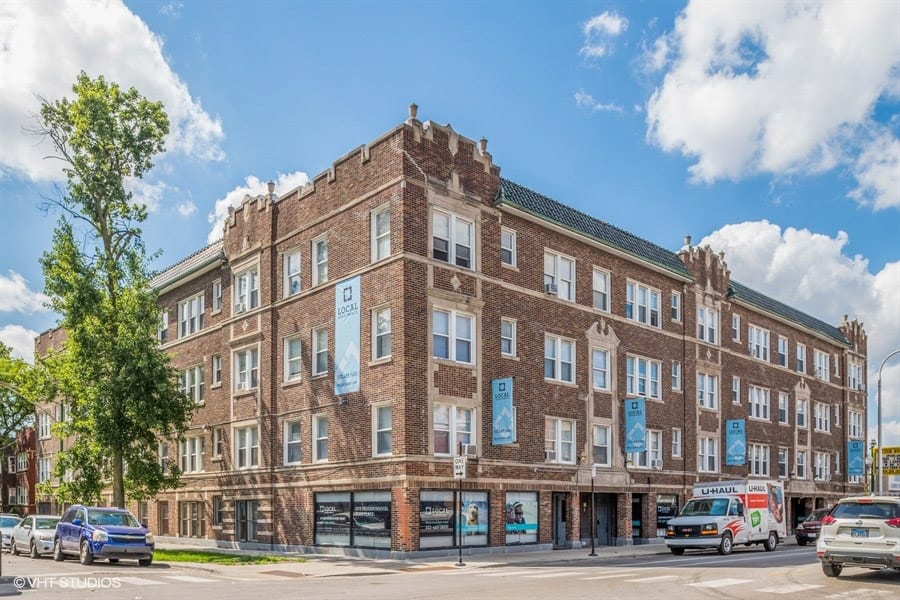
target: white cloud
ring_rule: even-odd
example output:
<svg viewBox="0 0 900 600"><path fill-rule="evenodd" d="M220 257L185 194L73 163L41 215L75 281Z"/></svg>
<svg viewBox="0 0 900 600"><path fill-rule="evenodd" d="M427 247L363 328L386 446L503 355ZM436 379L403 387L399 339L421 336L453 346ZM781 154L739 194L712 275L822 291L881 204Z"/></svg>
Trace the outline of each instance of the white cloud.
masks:
<svg viewBox="0 0 900 600"><path fill-rule="evenodd" d="M695 161L689 170L694 180L706 182L758 173L784 174L817 172L840 166L853 168L861 187L856 195L877 207L898 205L898 185L891 188L890 165L865 152L866 148L885 149L897 153L891 143L873 135L873 105L896 88L900 62L900 21L892 2L874 2L861 11L855 4L842 2L809 2L803 4L770 0L757 2L691 2L677 18L674 30L660 37L644 59L651 66L669 65L660 86L650 96L647 115L648 139L666 151L679 152Z"/></svg>
<svg viewBox="0 0 900 600"><path fill-rule="evenodd" d="M228 217L228 207L236 207L240 205L246 195L256 196L267 192L267 182L255 176L247 176L244 185L238 186L230 191L222 198L216 201L213 212L208 215L208 221L213 224L208 236L209 243L222 238L223 232L223 225ZM305 172L297 172L286 174L279 174L276 180L275 194L282 195L308 182L309 178Z"/></svg>
<svg viewBox="0 0 900 600"><path fill-rule="evenodd" d="M577 106L588 108L593 111L600 112L623 112L623 108L620 106L613 103L602 103L594 99L592 95L583 91L577 91L574 96Z"/></svg>
<svg viewBox="0 0 900 600"><path fill-rule="evenodd" d="M133 86L150 99L162 101L170 120L170 132L166 144L167 150L206 160L221 160L225 156L220 144L224 136L220 121L204 111L199 98L192 97L185 83L171 69L164 58L161 39L119 0L91 1L69 0L57 2L37 0L30 2L16 1L0 3L0 72L0 112L4 117L0 122L0 164L33 180L59 180L63 178L59 161L43 159L50 153L48 142L38 143L38 138L24 131L36 126L35 116L40 111L35 93L51 101L72 94L71 88L79 71L83 69L92 77L101 75L125 88Z"/></svg>
<svg viewBox="0 0 900 600"><path fill-rule="evenodd" d="M132 193L132 202L145 205L149 214L159 210L162 199L164 193L167 188L166 184L162 182L151 183L144 179L138 178L128 178L124 181L126 190Z"/></svg>
<svg viewBox="0 0 900 600"><path fill-rule="evenodd" d="M857 158L853 170L859 185L847 195L862 205L871 205L875 211L886 208L900 208L900 141L889 132L885 131L871 141Z"/></svg>
<svg viewBox="0 0 900 600"><path fill-rule="evenodd" d="M843 231L832 237L804 229L782 228L766 221L727 225L707 236L699 243L725 253L725 259L734 279L835 326L841 322L845 314L864 323L868 338L868 353L869 431L874 432L876 420L874 407L878 367L886 355L900 347L900 261L888 263L877 273L870 271L868 260L858 255L850 257L843 252L849 240ZM885 367L882 375L883 423L890 436L885 434L885 445L900 446L900 357L895 357Z"/></svg>
<svg viewBox="0 0 900 600"><path fill-rule="evenodd" d="M159 13L167 16L176 17L180 17L180 10L184 7L183 3L179 2L169 2L160 7Z"/></svg>
<svg viewBox="0 0 900 600"><path fill-rule="evenodd" d="M184 217L187 217L197 212L197 207L192 200L188 200L178 205L177 209L180 215Z"/></svg>
<svg viewBox="0 0 900 600"><path fill-rule="evenodd" d="M584 43L578 54L591 58L598 58L607 55L612 49L612 40L628 28L628 19L614 12L606 11L586 21L583 26Z"/></svg>
<svg viewBox="0 0 900 600"><path fill-rule="evenodd" d="M6 325L0 328L0 341L11 348L11 355L22 359L29 363L33 363L34 347L34 339L38 336L37 332L27 329L19 325Z"/></svg>
<svg viewBox="0 0 900 600"><path fill-rule="evenodd" d="M25 314L37 312L43 312L49 310L42 305L49 301L49 297L39 292L34 291L28 288L28 283L22 275L10 269L8 277L0 274L0 312L16 312Z"/></svg>

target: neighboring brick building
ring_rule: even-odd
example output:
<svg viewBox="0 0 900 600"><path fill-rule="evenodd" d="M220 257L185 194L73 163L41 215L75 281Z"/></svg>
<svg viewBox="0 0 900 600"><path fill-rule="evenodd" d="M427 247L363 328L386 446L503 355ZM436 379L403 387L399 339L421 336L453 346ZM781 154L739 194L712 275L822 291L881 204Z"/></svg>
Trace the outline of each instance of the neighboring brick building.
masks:
<svg viewBox="0 0 900 600"><path fill-rule="evenodd" d="M847 442L865 436L866 335L857 321L831 326L733 281L722 256L687 243L677 254L501 178L484 141L472 142L446 126L419 122L413 106L408 121L342 157L305 187L247 199L231 213L222 239L169 268L154 279L163 310L159 337L198 404L185 440L161 444L160 455L185 470L183 487L137 509L159 535L207 538L221 544L272 547L352 546L402 553L454 547L453 458L461 449L472 456L464 482L465 545L500 547L513 544L570 547L590 538L591 462L599 465L594 483L599 544L643 543L657 536L657 518L683 502L694 481L759 475L784 478L791 522L811 509L863 489L862 477L847 476ZM645 398L648 452L625 454L624 398ZM727 466L724 427L726 419L746 420L747 465Z"/></svg>
<svg viewBox="0 0 900 600"><path fill-rule="evenodd" d="M4 463L3 467L2 494L2 512L12 511L24 516L35 512L35 487L37 470L35 456L35 430L30 427L24 427L19 431L13 444L6 449L3 458Z"/></svg>

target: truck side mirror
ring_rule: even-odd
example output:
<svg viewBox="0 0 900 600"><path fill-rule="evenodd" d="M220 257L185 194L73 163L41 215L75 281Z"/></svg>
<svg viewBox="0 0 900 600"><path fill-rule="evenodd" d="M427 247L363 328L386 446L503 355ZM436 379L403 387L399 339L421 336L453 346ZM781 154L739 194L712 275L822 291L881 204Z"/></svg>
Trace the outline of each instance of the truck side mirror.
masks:
<svg viewBox="0 0 900 600"><path fill-rule="evenodd" d="M744 516L744 507L741 503L737 506L737 510L738 516Z"/></svg>

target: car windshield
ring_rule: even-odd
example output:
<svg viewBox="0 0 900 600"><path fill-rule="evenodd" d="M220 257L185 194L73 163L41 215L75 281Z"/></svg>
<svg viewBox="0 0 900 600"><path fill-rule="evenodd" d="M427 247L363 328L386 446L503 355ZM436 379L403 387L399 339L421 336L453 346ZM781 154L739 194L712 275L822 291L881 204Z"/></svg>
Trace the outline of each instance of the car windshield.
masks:
<svg viewBox="0 0 900 600"><path fill-rule="evenodd" d="M38 529L54 529L59 521L59 518L37 518L35 526Z"/></svg>
<svg viewBox="0 0 900 600"><path fill-rule="evenodd" d="M832 516L836 518L863 518L888 519L896 518L900 517L900 505L894 503L882 502L874 502L870 503L840 503L832 510Z"/></svg>
<svg viewBox="0 0 900 600"><path fill-rule="evenodd" d="M685 505L680 514L682 516L722 516L726 515L729 503L728 498L714 498L710 499L697 499L688 501Z"/></svg>
<svg viewBox="0 0 900 600"><path fill-rule="evenodd" d="M816 522L821 521L828 512L827 509L822 509L814 511L806 518L806 522Z"/></svg>
<svg viewBox="0 0 900 600"><path fill-rule="evenodd" d="M9 517L5 516L0 518L0 527L5 528L10 528L15 526L19 523L21 519L17 517Z"/></svg>
<svg viewBox="0 0 900 600"><path fill-rule="evenodd" d="M88 520L91 525L108 526L140 527L140 525L134 517L129 512L90 510Z"/></svg>

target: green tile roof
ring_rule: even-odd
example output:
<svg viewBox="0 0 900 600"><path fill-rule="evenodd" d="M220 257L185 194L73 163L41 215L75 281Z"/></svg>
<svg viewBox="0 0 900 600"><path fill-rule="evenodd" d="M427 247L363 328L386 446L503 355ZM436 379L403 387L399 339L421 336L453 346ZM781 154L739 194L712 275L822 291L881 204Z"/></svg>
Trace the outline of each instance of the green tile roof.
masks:
<svg viewBox="0 0 900 600"><path fill-rule="evenodd" d="M849 342L838 328L833 326L783 303L773 299L738 282L731 280L729 296L750 305L781 317L789 321L803 326L833 340L838 344L849 346Z"/></svg>
<svg viewBox="0 0 900 600"><path fill-rule="evenodd" d="M495 204L507 204L575 232L586 236L641 260L693 281L693 277L676 253L656 245L625 231L506 179L501 178L501 184Z"/></svg>

